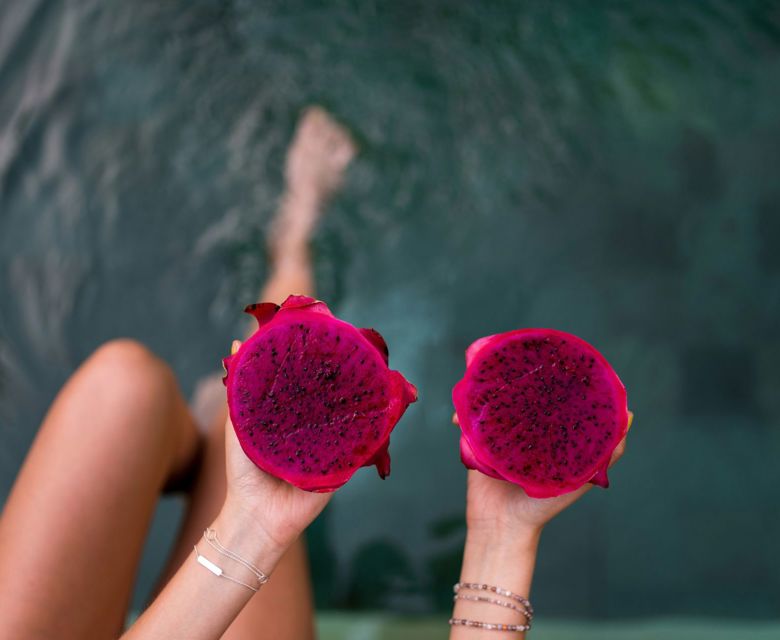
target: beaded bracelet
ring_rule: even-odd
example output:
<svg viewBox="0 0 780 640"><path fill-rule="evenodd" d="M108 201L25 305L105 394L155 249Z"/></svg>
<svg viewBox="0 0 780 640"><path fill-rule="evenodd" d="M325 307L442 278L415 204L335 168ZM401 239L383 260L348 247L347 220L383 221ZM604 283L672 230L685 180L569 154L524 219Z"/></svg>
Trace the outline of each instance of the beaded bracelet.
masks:
<svg viewBox="0 0 780 640"><path fill-rule="evenodd" d="M521 632L530 630L530 625L514 624L488 623L465 619L455 618L451 618L448 623L452 626L463 626L477 628L487 630L505 631L516 632Z"/></svg>
<svg viewBox="0 0 780 640"><path fill-rule="evenodd" d="M510 598L520 603L533 615L533 608L529 600L511 591L490 585L478 583L459 582L454 585L453 589L456 594L462 589L473 590L490 591L504 597Z"/></svg>
<svg viewBox="0 0 780 640"><path fill-rule="evenodd" d="M524 632L531 629L531 621L533 617L533 607L528 599L508 590L495 586L479 583L459 582L454 585L453 589L454 593L453 600L465 600L496 605L516 611L525 617L527 624L492 623L454 617L449 620L450 626L462 626L486 630L514 632ZM519 604L492 597L459 593L463 590L482 591L489 591L505 598L509 598Z"/></svg>
<svg viewBox="0 0 780 640"><path fill-rule="evenodd" d="M529 612L526 608L520 607L512 603L497 599L483 596L470 595L457 593L453 597L453 601L462 600L477 602L483 602L500 606L516 611L524 616L529 621L533 618L533 614Z"/></svg>

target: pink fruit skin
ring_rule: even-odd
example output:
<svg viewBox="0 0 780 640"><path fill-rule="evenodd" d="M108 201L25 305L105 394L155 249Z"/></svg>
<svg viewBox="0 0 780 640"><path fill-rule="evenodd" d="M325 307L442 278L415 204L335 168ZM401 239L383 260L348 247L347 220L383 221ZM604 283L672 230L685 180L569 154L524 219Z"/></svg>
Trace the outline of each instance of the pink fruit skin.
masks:
<svg viewBox="0 0 780 640"><path fill-rule="evenodd" d="M401 374L388 368L388 349L380 334L372 329L358 329L334 316L325 303L306 296L290 296L281 306L271 303L253 304L245 309L258 320L258 329L234 354L223 360L230 417L242 449L259 468L304 490L316 492L331 492L345 484L359 467L375 465L382 479L390 473L389 439L390 433L410 403L417 400L417 390ZM340 371L341 361L320 362L296 348L273 367L269 359L269 340L297 340L305 330L307 336L327 336L331 346L351 346L348 356L353 358L350 371L361 375L356 382L363 384L365 396L355 396L356 402L346 402L347 394L357 390L335 372ZM284 397L284 384L291 385L301 393L299 398ZM339 404L327 394L338 385L343 395ZM318 422L322 403L330 403L332 412ZM318 387L315 378L328 375L328 385ZM358 401L370 406L366 414L355 407ZM338 435L342 449L335 449L332 444ZM260 426L262 420L275 426L268 430ZM285 381L280 394L277 383L283 377ZM342 434L334 424L341 423ZM315 350L318 343L312 338Z"/></svg>
<svg viewBox="0 0 780 640"><path fill-rule="evenodd" d="M452 396L461 433L460 448L462 461L466 467L521 486L531 498L550 498L575 490L589 482L604 487L608 487L607 469L613 452L627 432L630 422L625 387L607 361L596 349L576 336L551 329L521 329L478 339L466 351L467 372L453 389ZM579 430L571 430L571 424L582 424L565 418L588 416ZM562 401L557 406L542 403L553 394ZM563 431L566 426L566 442L557 441L556 428ZM573 461L572 454L579 457L572 470L561 463ZM551 464L547 471L539 471L543 461ZM596 454L592 459L580 460L587 452ZM608 428L594 431L594 422ZM520 354L528 355L529 361L524 363ZM528 463L536 472L526 472ZM544 391L537 395L534 385ZM507 429L505 417L513 424ZM554 386L565 387L565 393Z"/></svg>

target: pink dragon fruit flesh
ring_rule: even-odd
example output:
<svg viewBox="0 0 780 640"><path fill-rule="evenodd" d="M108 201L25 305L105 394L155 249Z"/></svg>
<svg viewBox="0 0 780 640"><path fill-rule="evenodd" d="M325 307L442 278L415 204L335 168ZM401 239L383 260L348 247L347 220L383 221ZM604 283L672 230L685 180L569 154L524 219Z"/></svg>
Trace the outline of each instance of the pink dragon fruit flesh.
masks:
<svg viewBox="0 0 780 640"><path fill-rule="evenodd" d="M453 389L453 400L461 433L461 458L466 467L520 485L530 497L549 498L572 491L589 482L608 487L607 470L612 453L627 432L630 421L625 388L608 362L596 349L576 336L550 329L523 329L482 338L473 343L466 352L467 371Z"/></svg>
<svg viewBox="0 0 780 640"><path fill-rule="evenodd" d="M239 441L245 453L259 468L304 490L320 492L333 491L346 483L359 467L375 465L382 479L390 473L389 436L409 404L417 399L416 389L399 372L388 369L388 349L382 337L373 329L359 329L335 317L323 302L304 296L291 296L280 306L270 303L252 304L245 310L257 319L259 326L255 333L241 345L237 352L224 360L229 414Z"/></svg>

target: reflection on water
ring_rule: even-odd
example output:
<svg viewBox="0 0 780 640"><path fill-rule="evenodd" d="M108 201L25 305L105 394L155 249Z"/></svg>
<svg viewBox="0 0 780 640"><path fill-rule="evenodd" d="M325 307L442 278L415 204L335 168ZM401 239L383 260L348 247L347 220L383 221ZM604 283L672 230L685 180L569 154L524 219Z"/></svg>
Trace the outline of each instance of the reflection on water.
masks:
<svg viewBox="0 0 780 640"><path fill-rule="evenodd" d="M365 471L341 491L311 536L320 603L416 610L447 607L462 538L463 480L448 390L463 370L463 348L480 335L522 326L553 326L582 335L605 352L625 380L637 419L627 454L607 492L597 491L548 528L540 557L535 602L549 614L602 617L689 612L722 616L777 615L780 557L773 552L780 526L776 504L778 434L780 280L779 87L780 16L774 3L502 3L500 9L465 3L225 3L5 0L0 7L0 395L2 490L7 491L45 408L69 372L100 342L120 334L138 337L172 362L188 391L198 377L213 370L242 323L238 310L251 301L264 277L263 233L280 191L282 157L299 109L313 101L327 106L353 129L362 149L343 193L332 205L315 242L320 293L337 312L360 325L376 326L390 343L392 360L422 391L392 440L393 474L385 483ZM167 504L158 522L138 594L147 587L167 540L176 507Z"/></svg>

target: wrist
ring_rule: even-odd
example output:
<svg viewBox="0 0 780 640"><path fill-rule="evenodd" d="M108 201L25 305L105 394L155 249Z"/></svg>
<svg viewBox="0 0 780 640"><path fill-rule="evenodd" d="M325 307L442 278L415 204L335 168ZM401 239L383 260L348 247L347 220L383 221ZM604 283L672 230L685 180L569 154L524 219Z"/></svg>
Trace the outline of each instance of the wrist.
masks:
<svg viewBox="0 0 780 640"><path fill-rule="evenodd" d="M469 530L467 534L465 549L474 560L474 566L491 567L500 567L505 563L513 564L517 562L527 563L528 559L535 559L538 548L541 530L530 530L526 531L508 530L503 531Z"/></svg>
<svg viewBox="0 0 780 640"><path fill-rule="evenodd" d="M467 534L462 571L460 578L462 582L487 583L507 589L527 597L529 594L541 531L541 528L508 527L488 529L470 527Z"/></svg>
<svg viewBox="0 0 780 640"><path fill-rule="evenodd" d="M271 573L285 552L289 545L278 540L263 527L257 515L227 500L211 527L216 530L222 544L228 549L259 568L267 575Z"/></svg>
<svg viewBox="0 0 780 640"><path fill-rule="evenodd" d="M516 550L529 550L536 551L543 528L542 526L528 525L510 525L495 522L467 523L467 541L477 546L488 546L494 548L506 548Z"/></svg>

